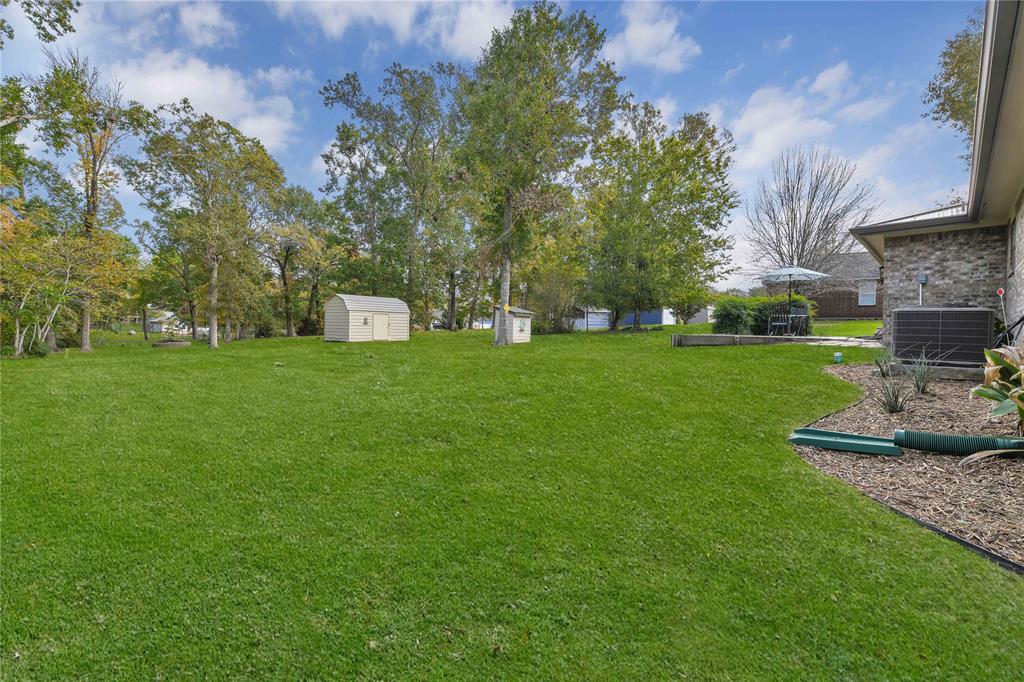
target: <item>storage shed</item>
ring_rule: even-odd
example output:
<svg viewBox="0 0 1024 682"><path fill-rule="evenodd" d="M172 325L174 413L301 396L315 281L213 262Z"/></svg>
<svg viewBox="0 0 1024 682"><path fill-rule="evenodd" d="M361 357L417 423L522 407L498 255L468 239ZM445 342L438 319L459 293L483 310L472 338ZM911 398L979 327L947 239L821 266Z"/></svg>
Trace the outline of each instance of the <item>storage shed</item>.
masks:
<svg viewBox="0 0 1024 682"><path fill-rule="evenodd" d="M531 339L532 318L536 315L531 311L513 306L509 306L508 311L508 324L505 330L506 337L509 343L528 343ZM494 326L497 331L497 317L501 306L495 306L494 311L495 321Z"/></svg>
<svg viewBox="0 0 1024 682"><path fill-rule="evenodd" d="M404 341L409 339L410 313L406 303L395 298L341 294L337 294L326 303L324 314L324 341L356 342L361 341Z"/></svg>

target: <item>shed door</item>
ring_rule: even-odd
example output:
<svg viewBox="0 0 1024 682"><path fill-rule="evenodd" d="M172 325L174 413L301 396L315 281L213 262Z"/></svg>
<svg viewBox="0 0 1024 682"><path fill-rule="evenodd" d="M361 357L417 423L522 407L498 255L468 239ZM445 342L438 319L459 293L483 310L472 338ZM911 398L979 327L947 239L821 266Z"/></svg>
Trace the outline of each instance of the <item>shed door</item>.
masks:
<svg viewBox="0 0 1024 682"><path fill-rule="evenodd" d="M382 314L374 313L372 321L372 340L388 340L388 334L389 318L388 314Z"/></svg>

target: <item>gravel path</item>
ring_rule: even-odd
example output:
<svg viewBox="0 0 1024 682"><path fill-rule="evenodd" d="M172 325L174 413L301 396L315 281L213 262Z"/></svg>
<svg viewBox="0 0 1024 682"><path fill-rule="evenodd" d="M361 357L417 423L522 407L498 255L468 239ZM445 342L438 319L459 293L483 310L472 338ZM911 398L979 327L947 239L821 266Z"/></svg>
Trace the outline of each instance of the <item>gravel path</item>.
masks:
<svg viewBox="0 0 1024 682"><path fill-rule="evenodd" d="M906 450L901 457L869 456L825 450L809 446L794 446L801 456L819 469L908 514L1024 565L1024 458L990 459L960 468L957 456L938 455ZM1011 416L995 419L987 417L992 402L970 396L971 382L936 381L931 383L927 395L917 395L906 412L889 415L867 397L855 405L815 422L812 427L872 435L891 437L895 428L963 434L1013 435L1015 418ZM868 389L879 380L873 375L873 367L862 365L828 366L827 372Z"/></svg>

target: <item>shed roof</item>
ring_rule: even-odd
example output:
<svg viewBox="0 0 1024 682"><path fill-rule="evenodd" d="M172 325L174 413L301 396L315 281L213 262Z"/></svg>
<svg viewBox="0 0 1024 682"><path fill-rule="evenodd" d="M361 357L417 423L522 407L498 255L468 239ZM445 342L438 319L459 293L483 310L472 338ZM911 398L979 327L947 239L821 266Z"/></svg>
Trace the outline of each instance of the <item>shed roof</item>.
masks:
<svg viewBox="0 0 1024 682"><path fill-rule="evenodd" d="M349 311L368 312L380 312L409 313L409 306L398 298L368 296L344 294L336 294L336 298L341 299Z"/></svg>
<svg viewBox="0 0 1024 682"><path fill-rule="evenodd" d="M535 313L526 309L513 306L509 306L509 312L514 315L534 317ZM493 308L498 309L502 307L496 304Z"/></svg>

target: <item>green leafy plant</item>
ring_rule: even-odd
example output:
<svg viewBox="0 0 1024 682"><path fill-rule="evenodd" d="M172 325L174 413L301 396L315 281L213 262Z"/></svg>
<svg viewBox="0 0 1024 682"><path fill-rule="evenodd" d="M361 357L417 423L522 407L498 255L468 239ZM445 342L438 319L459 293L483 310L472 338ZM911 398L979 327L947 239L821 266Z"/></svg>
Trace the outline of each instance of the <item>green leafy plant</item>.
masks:
<svg viewBox="0 0 1024 682"><path fill-rule="evenodd" d="M977 396L995 401L997 403L990 412L990 416L1000 416L1016 412L1018 418L1017 427L1018 435L1024 432L1024 386L1022 380L1022 367L1024 367L1024 349L1013 347L1002 347L994 349L985 350L986 364L983 383L973 389L972 393Z"/></svg>
<svg viewBox="0 0 1024 682"><path fill-rule="evenodd" d="M896 362L895 358L889 350L885 350L879 355L874 358L874 363L879 372L879 376L883 378L887 378L891 376L893 367Z"/></svg>
<svg viewBox="0 0 1024 682"><path fill-rule="evenodd" d="M888 375L880 377L876 387L868 392L870 399L882 408L885 412L893 414L905 411L913 396L910 386L903 379Z"/></svg>
<svg viewBox="0 0 1024 682"><path fill-rule="evenodd" d="M946 352L935 357L929 357L926 352L926 349L922 349L920 355L905 363L901 363L904 371L910 376L917 393L922 394L926 393L929 383L936 378L937 372L937 362L947 358L950 353Z"/></svg>
<svg viewBox="0 0 1024 682"><path fill-rule="evenodd" d="M715 309L715 317L712 332L722 334L745 334L750 333L751 327L750 311L747 304L743 299L736 297L724 297L716 302Z"/></svg>

